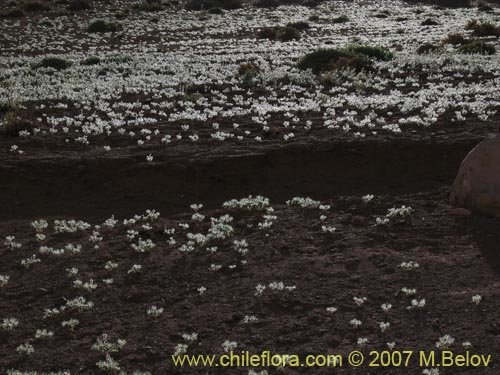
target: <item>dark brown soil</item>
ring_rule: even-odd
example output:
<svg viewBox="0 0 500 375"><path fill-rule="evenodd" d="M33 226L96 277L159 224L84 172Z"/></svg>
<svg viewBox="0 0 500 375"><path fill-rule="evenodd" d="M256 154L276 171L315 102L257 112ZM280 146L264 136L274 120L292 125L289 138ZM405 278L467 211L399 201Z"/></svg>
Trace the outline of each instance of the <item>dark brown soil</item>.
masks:
<svg viewBox="0 0 500 375"><path fill-rule="evenodd" d="M18 262L34 253L37 247L29 221L2 221L2 234L14 234L24 246L18 250L1 249L0 274L9 273L12 282L1 291L0 310L4 317L18 317L21 326L11 333L0 332L0 353L13 353L18 344L31 341L35 330L43 327L55 331L55 338L42 342L35 341L36 353L27 359L13 355L0 356L0 368L39 369L70 369L72 374L95 374L95 363L104 356L90 349L96 338L103 333L127 340L126 348L115 356L125 370L143 369L158 373L247 373L248 370L174 369L169 357L177 343L183 342L181 333L198 332L199 339L189 353L222 353L221 343L228 339L237 341L239 350L286 352L299 354L333 352L345 353L356 348L357 337L368 337L371 350L383 349L387 341L395 341L400 350L433 350L439 337L447 333L456 338L455 350L460 351L461 342L472 341L474 352L494 354L494 343L500 333L500 323L497 307L499 262L496 254L498 241L498 222L456 214L447 204L447 188L428 192L396 196L382 195L365 205L359 197L337 196L324 202L333 205L325 222L320 222L320 210L275 206L276 222L267 234L246 225L260 221L262 213L222 210L203 212L213 218L229 212L234 218L235 238L246 238L250 250L246 257L247 265L240 265L240 257L232 248L232 239L218 243L219 251L213 256L202 250L183 255L165 242L170 237L162 232L164 228L177 227L176 238L179 244L184 236L176 223L192 221L188 215L169 217L155 222L151 231L141 233L158 244L150 254L139 254L131 248L123 225L101 231L104 238L99 249L94 250L88 240L89 234L52 234L42 243L57 248L69 242L83 244L82 254L72 258L52 258L41 255L42 262L25 271ZM96 304L92 311L80 313L65 313L52 318L42 319L43 309L57 307L80 294ZM387 226L375 226L375 217L384 215L389 207L412 206L415 210L409 218L393 221ZM93 293L73 288L65 269L77 266L81 280L95 279L100 285ZM269 284L274 280L298 287L294 292L273 292L267 289L260 298L253 296L258 283ZM401 287L416 288L418 298L426 298L426 307L419 312L406 310L411 299L400 292ZM410 369L387 369L369 370L366 366L355 373L407 374ZM497 374L496 363L489 369L453 369L454 373L475 374ZM79 318L81 325L71 333L59 326L71 316ZM145 314L150 305L166 308L164 314L154 321ZM421 268L412 272L404 272L397 265L410 260L418 262ZM134 264L142 264L143 272L133 278L125 272ZM250 327L242 323L243 316L254 314L261 320ZM336 234L324 234L320 228L324 223L337 227ZM109 259L120 264L115 271L106 271L103 266ZM391 327L382 335L377 326L379 321L390 321ZM476 294L483 295L483 302L478 306L471 304L471 297ZM381 303L392 303L393 309L385 316L380 307ZM206 232L207 224L192 224L191 231ZM362 307L355 307L354 296L369 298ZM355 317L363 322L362 328L354 329L348 324ZM99 280L114 277L113 287L105 287ZM327 306L335 306L339 311L333 316L326 312ZM224 267L218 272L208 270L213 262ZM204 285L207 290L201 297L195 289ZM314 373L331 373L331 369L314 369ZM347 369L337 369L335 373L353 373ZM305 369L292 369L297 373L307 373Z"/></svg>

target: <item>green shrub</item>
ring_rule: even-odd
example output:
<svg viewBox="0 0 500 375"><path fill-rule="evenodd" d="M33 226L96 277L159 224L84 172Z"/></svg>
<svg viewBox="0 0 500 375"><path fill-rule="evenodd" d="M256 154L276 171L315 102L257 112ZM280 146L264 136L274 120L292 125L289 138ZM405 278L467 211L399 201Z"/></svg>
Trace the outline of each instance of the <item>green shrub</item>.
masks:
<svg viewBox="0 0 500 375"><path fill-rule="evenodd" d="M3 118L1 130L3 134L9 136L18 137L20 131L29 130L32 128L31 124L27 121L19 118L15 112L7 112Z"/></svg>
<svg viewBox="0 0 500 375"><path fill-rule="evenodd" d="M432 53L437 51L441 48L438 46L434 45L430 43L424 43L418 47L416 51L419 55Z"/></svg>
<svg viewBox="0 0 500 375"><path fill-rule="evenodd" d="M278 27L271 28L267 27L260 30L256 38L262 39L279 40L284 41L299 40L301 36L300 31L295 28L288 26L282 27L276 26Z"/></svg>
<svg viewBox="0 0 500 375"><path fill-rule="evenodd" d="M472 30L472 35L479 37L495 36L498 37L500 36L500 27L493 24L489 22L479 23L476 19L471 21L470 20L466 26L466 30Z"/></svg>
<svg viewBox="0 0 500 375"><path fill-rule="evenodd" d="M213 8L219 8L229 10L237 9L242 7L241 0L191 0L185 5L186 9L199 11L202 10L207 10Z"/></svg>
<svg viewBox="0 0 500 375"><path fill-rule="evenodd" d="M345 23L349 21L349 18L347 16L343 15L340 16L332 19L331 22L335 24L338 23Z"/></svg>
<svg viewBox="0 0 500 375"><path fill-rule="evenodd" d="M251 84L255 78L260 72L261 71L260 69L256 64L252 63L244 63L240 65L238 69L237 76L241 78L244 84L247 85Z"/></svg>
<svg viewBox="0 0 500 375"><path fill-rule="evenodd" d="M56 70L63 70L68 68L72 65L71 62L62 58L56 57L48 57L44 58L40 61L32 66L33 69L44 68L52 68Z"/></svg>
<svg viewBox="0 0 500 375"><path fill-rule="evenodd" d="M458 50L460 53L467 54L476 54L491 55L495 54L496 50L495 46L481 41L474 41L460 47Z"/></svg>
<svg viewBox="0 0 500 375"><path fill-rule="evenodd" d="M387 61L393 58L394 56L392 52L384 48L380 47L375 47L363 45L351 45L346 48L349 54L356 54L363 55L376 60Z"/></svg>
<svg viewBox="0 0 500 375"><path fill-rule="evenodd" d="M293 28L300 31L309 29L310 27L310 26L307 22L303 21L298 21L300 22L289 23L285 26Z"/></svg>
<svg viewBox="0 0 500 375"><path fill-rule="evenodd" d="M421 25L424 26L433 26L438 25L440 24L436 21L430 18L428 18L422 22Z"/></svg>
<svg viewBox="0 0 500 375"><path fill-rule="evenodd" d="M113 22L109 22L104 20L95 20L89 24L86 30L87 32L92 33L98 33L115 32L120 30L121 28L119 24Z"/></svg>
<svg viewBox="0 0 500 375"><path fill-rule="evenodd" d="M163 10L163 6L161 1L159 0L146 0L139 3L132 4L132 8L135 10L147 12L155 12Z"/></svg>
<svg viewBox="0 0 500 375"><path fill-rule="evenodd" d="M269 27L265 27L260 30L257 35L257 38L262 39L276 39L277 31L273 28Z"/></svg>
<svg viewBox="0 0 500 375"><path fill-rule="evenodd" d="M101 62L100 58L95 56L91 56L81 61L81 65L90 66L99 64Z"/></svg>
<svg viewBox="0 0 500 375"><path fill-rule="evenodd" d="M369 69L373 60L387 60L393 57L393 53L381 47L377 47L354 45L339 49L320 49L304 56L298 63L298 68L302 70L311 69L313 73L317 74L334 69L352 68L358 71L364 69Z"/></svg>
<svg viewBox="0 0 500 375"><path fill-rule="evenodd" d="M442 40L443 45L444 44L448 44L456 46L459 45L463 45L469 43L469 40L465 38L462 34L458 33L454 33L452 34L448 34L447 37Z"/></svg>
<svg viewBox="0 0 500 375"><path fill-rule="evenodd" d="M0 114L7 113L5 112L10 112L14 111L18 109L18 106L12 102L7 100L3 100L1 101L0 102Z"/></svg>
<svg viewBox="0 0 500 375"><path fill-rule="evenodd" d="M279 40L284 41L299 40L301 36L300 31L292 27L290 27L286 26L286 27L281 28L278 30L277 37Z"/></svg>

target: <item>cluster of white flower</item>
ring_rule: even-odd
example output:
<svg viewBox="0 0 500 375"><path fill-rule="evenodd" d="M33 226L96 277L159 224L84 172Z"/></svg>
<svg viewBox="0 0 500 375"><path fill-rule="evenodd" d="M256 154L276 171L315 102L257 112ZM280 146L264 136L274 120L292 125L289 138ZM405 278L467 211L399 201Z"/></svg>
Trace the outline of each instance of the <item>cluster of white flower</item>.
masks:
<svg viewBox="0 0 500 375"><path fill-rule="evenodd" d="M32 355L35 351L34 347L30 344L28 343L24 343L26 344L22 344L16 347L16 351L20 354L28 356Z"/></svg>
<svg viewBox="0 0 500 375"><path fill-rule="evenodd" d="M14 329L19 326L19 321L15 318L4 318L1 325L0 326L1 329L5 331L11 331Z"/></svg>
<svg viewBox="0 0 500 375"><path fill-rule="evenodd" d="M148 239L144 240L140 238L139 237L138 243L134 244L131 245L134 250L140 253L145 253L150 251L156 247L156 246L151 239Z"/></svg>
<svg viewBox="0 0 500 375"><path fill-rule="evenodd" d="M440 337L438 342L435 344L438 349L446 349L450 347L455 341L455 339L449 335L445 335L441 337Z"/></svg>
<svg viewBox="0 0 500 375"><path fill-rule="evenodd" d="M306 198L300 197L295 197L290 200L286 200L286 204L292 206L298 206L302 208L319 208L321 204L321 202L314 200L309 197L304 197Z"/></svg>
<svg viewBox="0 0 500 375"><path fill-rule="evenodd" d="M476 305L479 305L480 304L482 300L482 296L478 295L474 295L473 297L472 295L472 303Z"/></svg>
<svg viewBox="0 0 500 375"><path fill-rule="evenodd" d="M49 331L45 329L37 329L35 333L35 338L38 339L46 339L51 338L54 336L54 332L53 331Z"/></svg>
<svg viewBox="0 0 500 375"><path fill-rule="evenodd" d="M63 307L69 310L75 310L79 312L84 312L82 311L90 310L94 307L94 303L91 301L87 301L84 297L80 296L73 299L69 300L68 299Z"/></svg>
<svg viewBox="0 0 500 375"><path fill-rule="evenodd" d="M407 307L408 310L417 309L422 309L426 304L426 300L424 299L419 300L415 299L412 299L411 302L410 306Z"/></svg>
<svg viewBox="0 0 500 375"><path fill-rule="evenodd" d="M225 352L230 352L235 350L237 346L237 344L235 341L231 341L227 340L222 343L222 346Z"/></svg>
<svg viewBox="0 0 500 375"><path fill-rule="evenodd" d="M16 240L15 236L7 236L5 239L4 244L7 248L11 250L15 250L21 248L22 244L16 241Z"/></svg>
<svg viewBox="0 0 500 375"><path fill-rule="evenodd" d="M164 308L158 308L157 306L153 305L149 307L147 311L147 315L154 318L157 318L163 314L164 310Z"/></svg>
<svg viewBox="0 0 500 375"><path fill-rule="evenodd" d="M84 231L91 227L91 225L90 224L80 220L76 221L77 220L54 220L54 229L55 233L74 233L78 231Z"/></svg>
<svg viewBox="0 0 500 375"><path fill-rule="evenodd" d="M126 344L126 340L121 339L117 339L117 342L110 342L107 334L102 334L101 336L97 338L96 342L92 347L92 349L103 353L119 352Z"/></svg>
<svg viewBox="0 0 500 375"><path fill-rule="evenodd" d="M398 267L404 270L409 271L415 270L419 268L419 263L413 261L409 261L407 262L402 262Z"/></svg>
<svg viewBox="0 0 500 375"><path fill-rule="evenodd" d="M6 275L0 275L0 288L2 288L6 286L9 282L10 278L10 276Z"/></svg>
<svg viewBox="0 0 500 375"><path fill-rule="evenodd" d="M223 208L232 209L237 209L249 211L259 211L267 209L269 207L270 203L269 199L259 195L254 197L251 194L249 197L240 199L241 200L234 199L227 201L222 204Z"/></svg>
<svg viewBox="0 0 500 375"><path fill-rule="evenodd" d="M398 208L394 207L389 209L386 215L386 217L390 219L392 218L399 217L403 218L409 216L413 211L412 207L407 207L404 205Z"/></svg>

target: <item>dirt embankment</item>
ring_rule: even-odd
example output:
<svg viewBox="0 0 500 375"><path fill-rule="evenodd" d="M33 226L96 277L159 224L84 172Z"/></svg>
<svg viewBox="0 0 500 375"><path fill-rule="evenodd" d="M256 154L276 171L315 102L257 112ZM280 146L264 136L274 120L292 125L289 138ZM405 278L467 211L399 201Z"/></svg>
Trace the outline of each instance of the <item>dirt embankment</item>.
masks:
<svg viewBox="0 0 500 375"><path fill-rule="evenodd" d="M332 142L292 145L279 149L246 153L241 151L222 157L212 154L177 158L169 156L149 164L126 158L82 158L50 159L8 162L0 166L0 199L2 206L0 220L57 215L78 215L90 218L102 218L111 215L128 216L148 208L155 208L166 214L182 212L192 203L202 201L210 208L218 206L222 201L251 194L262 194L276 201L282 201L296 195L310 195L321 200L336 195L411 193L451 184L455 176L461 161L480 139L470 139L451 142L432 141L426 142L409 140Z"/></svg>

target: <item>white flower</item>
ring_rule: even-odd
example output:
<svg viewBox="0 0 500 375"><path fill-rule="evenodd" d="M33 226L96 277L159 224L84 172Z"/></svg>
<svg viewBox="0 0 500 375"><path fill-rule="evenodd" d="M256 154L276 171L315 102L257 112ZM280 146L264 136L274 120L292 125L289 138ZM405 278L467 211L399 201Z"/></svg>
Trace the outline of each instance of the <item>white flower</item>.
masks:
<svg viewBox="0 0 500 375"><path fill-rule="evenodd" d="M481 303L482 299L483 298L479 295L476 295L472 296L472 303L476 304L474 305L479 305Z"/></svg>
<svg viewBox="0 0 500 375"><path fill-rule="evenodd" d="M362 347L365 346L369 342L368 338L358 338L357 340L357 344Z"/></svg>
<svg viewBox="0 0 500 375"><path fill-rule="evenodd" d="M455 341L455 339L449 335L445 335L441 337L440 337L438 342L435 344L437 348L442 349L446 349L450 347Z"/></svg>
<svg viewBox="0 0 500 375"><path fill-rule="evenodd" d="M366 195L361 198L364 203L367 203L371 201L374 197L374 195L369 194L367 195Z"/></svg>
<svg viewBox="0 0 500 375"><path fill-rule="evenodd" d="M235 351L233 350L236 349L237 345L237 342L227 340L223 342L222 346L225 352Z"/></svg>
<svg viewBox="0 0 500 375"><path fill-rule="evenodd" d="M150 154L146 156L146 159L148 163L151 163L153 161L154 157Z"/></svg>
<svg viewBox="0 0 500 375"><path fill-rule="evenodd" d="M338 311L338 309L334 307L328 307L327 306L326 311L333 314L334 313Z"/></svg>
<svg viewBox="0 0 500 375"><path fill-rule="evenodd" d="M23 344L22 344L16 347L16 351L20 354L29 356L33 354L35 351L34 347L30 344L27 343Z"/></svg>
<svg viewBox="0 0 500 375"><path fill-rule="evenodd" d="M427 375L439 375L439 373L440 373L438 368L432 368L430 369L424 369L422 372L422 374Z"/></svg>
<svg viewBox="0 0 500 375"><path fill-rule="evenodd" d="M399 208L394 207L389 209L386 215L387 218L393 218L398 216L403 218L410 215L413 211L412 207L407 207L403 205Z"/></svg>
<svg viewBox="0 0 500 375"><path fill-rule="evenodd" d="M472 347L472 346L471 342L467 341L465 342L463 342L462 345L465 349L468 349Z"/></svg>
<svg viewBox="0 0 500 375"><path fill-rule="evenodd" d="M198 334L197 333L193 333L189 334L186 333L182 334L182 336L185 341L189 343L191 343L197 340L198 336Z"/></svg>
<svg viewBox="0 0 500 375"><path fill-rule="evenodd" d="M408 261L410 262L403 262L399 265L399 269L400 268L404 270L409 271L414 270L419 268L419 263L412 261Z"/></svg>
<svg viewBox="0 0 500 375"><path fill-rule="evenodd" d="M127 274L133 274L138 273L142 271L142 265L140 265L134 264L127 272Z"/></svg>
<svg viewBox="0 0 500 375"><path fill-rule="evenodd" d="M258 284L256 287L256 289L255 296L259 296L262 295L266 288L266 286L262 284Z"/></svg>
<svg viewBox="0 0 500 375"><path fill-rule="evenodd" d="M367 297L353 297L353 300L357 306L361 306L367 301Z"/></svg>
<svg viewBox="0 0 500 375"><path fill-rule="evenodd" d="M385 303L381 305L381 309L385 312L387 312L392 308L392 304L388 303Z"/></svg>
<svg viewBox="0 0 500 375"><path fill-rule="evenodd" d="M411 310L416 308L419 309L424 308L426 304L426 300L425 299L421 299L420 301L416 299L413 299L411 302L410 306L407 307L408 310Z"/></svg>
<svg viewBox="0 0 500 375"><path fill-rule="evenodd" d="M5 331L11 331L17 327L19 326L19 321L15 318L4 318L1 325L0 324L0 329L4 330Z"/></svg>
<svg viewBox="0 0 500 375"><path fill-rule="evenodd" d="M149 307L147 311L147 315L152 317L154 318L158 318L164 311L164 309L162 308L158 308L158 307L154 305L150 307Z"/></svg>
<svg viewBox="0 0 500 375"><path fill-rule="evenodd" d="M0 288L1 288L7 285L9 281L10 277L11 276L5 275L0 275Z"/></svg>
<svg viewBox="0 0 500 375"><path fill-rule="evenodd" d="M362 323L360 320L353 318L354 319L350 320L349 324L350 324L355 328L361 327Z"/></svg>
<svg viewBox="0 0 500 375"><path fill-rule="evenodd" d="M386 330L386 329L390 327L390 323L388 322L381 322L379 323L379 327L381 331L381 332L385 332Z"/></svg>
<svg viewBox="0 0 500 375"><path fill-rule="evenodd" d="M256 316L252 315L245 315L242 322L245 324L249 324L256 323L258 322L258 318Z"/></svg>
<svg viewBox="0 0 500 375"><path fill-rule="evenodd" d="M188 346L187 344L177 344L175 348L175 351L173 355L176 356L183 354L187 352Z"/></svg>

